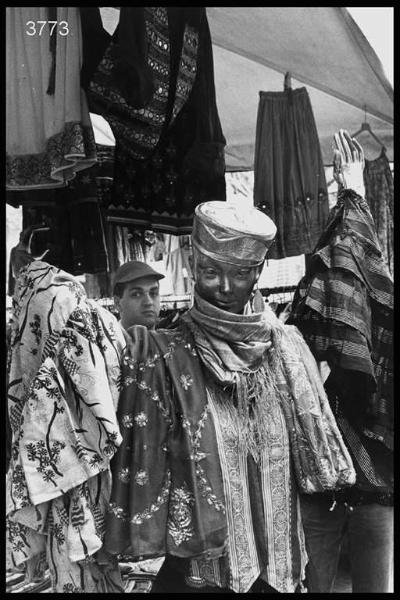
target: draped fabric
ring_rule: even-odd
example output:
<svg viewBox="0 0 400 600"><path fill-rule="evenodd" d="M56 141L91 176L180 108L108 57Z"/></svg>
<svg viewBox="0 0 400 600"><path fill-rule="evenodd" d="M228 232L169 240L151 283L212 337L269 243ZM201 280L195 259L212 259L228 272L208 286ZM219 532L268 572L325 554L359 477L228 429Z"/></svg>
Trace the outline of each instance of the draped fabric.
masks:
<svg viewBox="0 0 400 600"><path fill-rule="evenodd" d="M216 107L211 40L204 7L121 7L119 26L86 87L91 111L103 115L110 125L116 140L115 155L115 176L111 203L106 206L108 216L116 218L126 217L142 227L172 233L190 233L194 207L208 197L225 200L224 157L225 143Z"/></svg>
<svg viewBox="0 0 400 600"><path fill-rule="evenodd" d="M119 393L120 357L126 342L115 317L86 299L83 288L72 276L41 261L34 261L18 275L14 299L14 318L11 340L10 370L8 376L8 411L12 433L10 466L7 474L6 505L8 520L7 543L8 547L7 558L10 566L32 559L46 551L54 591L99 591L95 581L100 578L98 560L92 557L101 549L104 532L104 518L111 487L109 462L121 440L115 414ZM112 589L119 591L117 566L103 556L105 564L102 577L108 580Z"/></svg>
<svg viewBox="0 0 400 600"><path fill-rule="evenodd" d="M126 554L137 558L169 554L181 557L189 557L212 552L217 556L223 554L226 534L221 470L218 463L214 427L210 414L199 361L194 348L180 331L160 331L154 334L142 326L135 326L128 331L132 335L131 352L126 352L122 362L122 389L118 410L118 418L124 441L112 464L113 486L105 543L105 549L114 554Z"/></svg>
<svg viewBox="0 0 400 600"><path fill-rule="evenodd" d="M9 296L13 296L15 285L15 278L21 268L32 262L36 258L30 253L29 248L30 244L29 241L20 240L18 244L11 249L9 261L9 265L8 288L7 292ZM32 233L32 229L30 227L29 230L28 235Z"/></svg>
<svg viewBox="0 0 400 600"><path fill-rule="evenodd" d="M394 275L394 197L393 178L385 150L383 149L380 156L374 160L365 160L364 179L366 199L370 208L375 225L381 251L386 264L392 276Z"/></svg>
<svg viewBox="0 0 400 600"><path fill-rule="evenodd" d="M338 197L338 202L331 212L326 228L317 245L305 277L300 282L294 298L289 322L296 324L304 336L316 360L327 360L332 371L326 383L341 430L353 457L357 472L357 485L366 491L392 491L393 480L391 451L393 443L393 282L383 259L373 220L367 202L351 191L345 191Z"/></svg>
<svg viewBox="0 0 400 600"><path fill-rule="evenodd" d="M228 384L233 384L233 401L243 434L247 436L246 445L256 462L260 449L267 444L267 435L265 430L268 426L271 403L278 403L286 419L291 445L291 450L299 486L302 491L308 493L354 484L354 473L349 455L344 445L327 400L314 359L298 330L292 326L283 326L268 306L263 312L240 315L229 313L213 306L196 295L195 306L182 317L192 330L199 354L208 371L225 389ZM274 351L266 351L266 341L273 339Z"/></svg>
<svg viewBox="0 0 400 600"><path fill-rule="evenodd" d="M36 255L40 255L47 249L52 250L46 259L74 275L80 275L85 273L105 275L109 269L109 261L101 208L102 202L107 193L107 188L112 180L112 156L106 147L97 145L99 160L97 164L81 172L63 188L50 190L8 191L6 197L7 203L16 206L22 206L24 228L41 222L51 228L47 234L41 234L35 237L39 242Z"/></svg>
<svg viewBox="0 0 400 600"><path fill-rule="evenodd" d="M80 86L80 71L82 59L82 45L79 9L75 7L57 7L56 19L57 25L51 36L47 7L7 7L6 46L7 53L6 62L7 115L6 140L6 188L13 190L25 190L62 187L69 180L74 178L76 172L89 167L96 162L95 141L85 95ZM42 32L41 22L46 22Z"/></svg>
<svg viewBox="0 0 400 600"><path fill-rule="evenodd" d="M123 441L112 463L113 485L105 544L106 551L134 558L167 555L173 557L187 574L200 572L212 585L229 586L234 592L247 592L259 575L280 592L294 592L303 577L306 559L297 491L311 492L336 488L354 483L354 471L329 407L314 359L299 334L291 327L286 335L273 315L231 315L197 299L196 306L183 316L175 329L150 332L138 326L129 329L131 340L122 363L122 390L118 412ZM242 364L248 358L243 375L250 380L243 383L237 370L227 387L227 377L221 380L219 368L213 368L212 355L217 355L227 371L237 368L239 357L234 357L240 336L243 341L239 354ZM247 382L247 411L241 412L239 387ZM277 359L265 355L265 343L272 334ZM257 435L258 451L248 441L252 435ZM254 369L259 381L253 381L248 365ZM242 407L246 393L240 395Z"/></svg>
<svg viewBox="0 0 400 600"><path fill-rule="evenodd" d="M329 206L324 167L312 108L306 87L282 92L260 92L257 121L254 169L254 205L261 209L273 220L277 227L277 236L269 251L269 258L277 259L311 253L323 230L329 211Z"/></svg>

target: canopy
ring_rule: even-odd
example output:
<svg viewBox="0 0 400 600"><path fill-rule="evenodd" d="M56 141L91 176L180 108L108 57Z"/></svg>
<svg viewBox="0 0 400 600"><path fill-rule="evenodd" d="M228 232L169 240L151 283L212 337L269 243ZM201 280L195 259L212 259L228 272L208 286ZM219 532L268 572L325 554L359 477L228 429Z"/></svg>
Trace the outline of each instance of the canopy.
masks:
<svg viewBox="0 0 400 600"><path fill-rule="evenodd" d="M259 91L283 91L285 72L291 72L293 88L305 86L310 96L325 164L332 164L332 134L340 128L345 128L352 134L359 130L366 118L374 133L386 148L389 160L393 161L393 89L386 77L378 57L345 7L206 7L213 44L216 95L219 113L227 143L226 152L227 171L253 170L255 136ZM381 147L368 132L363 132L358 138L364 148L367 158L373 159L379 155ZM108 31L113 32L118 21L118 11L113 8L101 8L103 20ZM102 127L110 142L111 138L97 118L95 128Z"/></svg>

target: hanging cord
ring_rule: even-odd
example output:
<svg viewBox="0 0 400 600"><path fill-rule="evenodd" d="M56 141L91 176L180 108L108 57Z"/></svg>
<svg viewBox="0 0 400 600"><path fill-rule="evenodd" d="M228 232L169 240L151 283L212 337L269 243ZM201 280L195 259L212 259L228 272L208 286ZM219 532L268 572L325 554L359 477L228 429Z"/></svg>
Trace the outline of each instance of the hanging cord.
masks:
<svg viewBox="0 0 400 600"><path fill-rule="evenodd" d="M49 49L52 56L52 64L49 78L49 82L47 92L48 95L54 95L55 91L56 65L57 34L53 32L53 34L49 38ZM52 6L48 8L48 21L57 21L57 7Z"/></svg>

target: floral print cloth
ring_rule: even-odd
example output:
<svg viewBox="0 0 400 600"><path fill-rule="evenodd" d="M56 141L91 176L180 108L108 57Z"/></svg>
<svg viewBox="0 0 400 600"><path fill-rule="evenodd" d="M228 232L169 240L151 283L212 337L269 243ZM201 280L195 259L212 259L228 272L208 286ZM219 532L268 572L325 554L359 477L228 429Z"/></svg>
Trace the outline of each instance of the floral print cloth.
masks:
<svg viewBox="0 0 400 600"><path fill-rule="evenodd" d="M70 275L43 262L35 261L20 271L14 298L14 322L11 340L10 369L8 376L8 406L12 435L11 459L7 477L6 500L8 524L9 563L16 565L46 550L55 591L98 591L90 574L98 564L92 557L101 548L104 531L104 515L110 492L109 461L122 441L115 413L119 395L120 357L125 345L124 336L115 317L86 298L83 287Z"/></svg>

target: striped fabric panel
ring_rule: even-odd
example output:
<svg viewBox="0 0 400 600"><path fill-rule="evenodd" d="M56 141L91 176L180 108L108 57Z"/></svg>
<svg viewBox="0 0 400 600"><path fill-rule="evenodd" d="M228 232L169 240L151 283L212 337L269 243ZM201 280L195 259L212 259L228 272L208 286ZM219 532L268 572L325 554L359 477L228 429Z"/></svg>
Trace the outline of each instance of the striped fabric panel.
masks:
<svg viewBox="0 0 400 600"><path fill-rule="evenodd" d="M349 372L354 371L354 382L358 373L365 373L371 380L371 396L364 398L370 417L367 429L383 438L390 448L393 424L393 282L381 253L373 219L368 204L351 190L345 190L338 198L338 202L329 215L328 222L311 259L308 271L296 290L288 323L295 324L300 329L317 360L324 360Z"/></svg>
<svg viewBox="0 0 400 600"><path fill-rule="evenodd" d="M333 270L314 277L307 296L304 297L304 304L319 313L326 319L332 319L343 323L359 331L369 340L371 339L371 312L369 300L367 292L364 286L352 276L337 270Z"/></svg>
<svg viewBox="0 0 400 600"><path fill-rule="evenodd" d="M301 322L296 323L307 342L316 359L320 361L327 360L336 365L342 368L361 372L367 374L373 382L375 380L374 367L372 360L370 350L366 338L358 331L340 323L323 318L313 311L310 310L304 314Z"/></svg>
<svg viewBox="0 0 400 600"><path fill-rule="evenodd" d="M360 438L345 418L342 416L338 418L338 424L350 448L354 460L355 459L361 469L363 474L372 485L384 487L385 483L376 471L374 467L372 459L364 444L362 443Z"/></svg>

